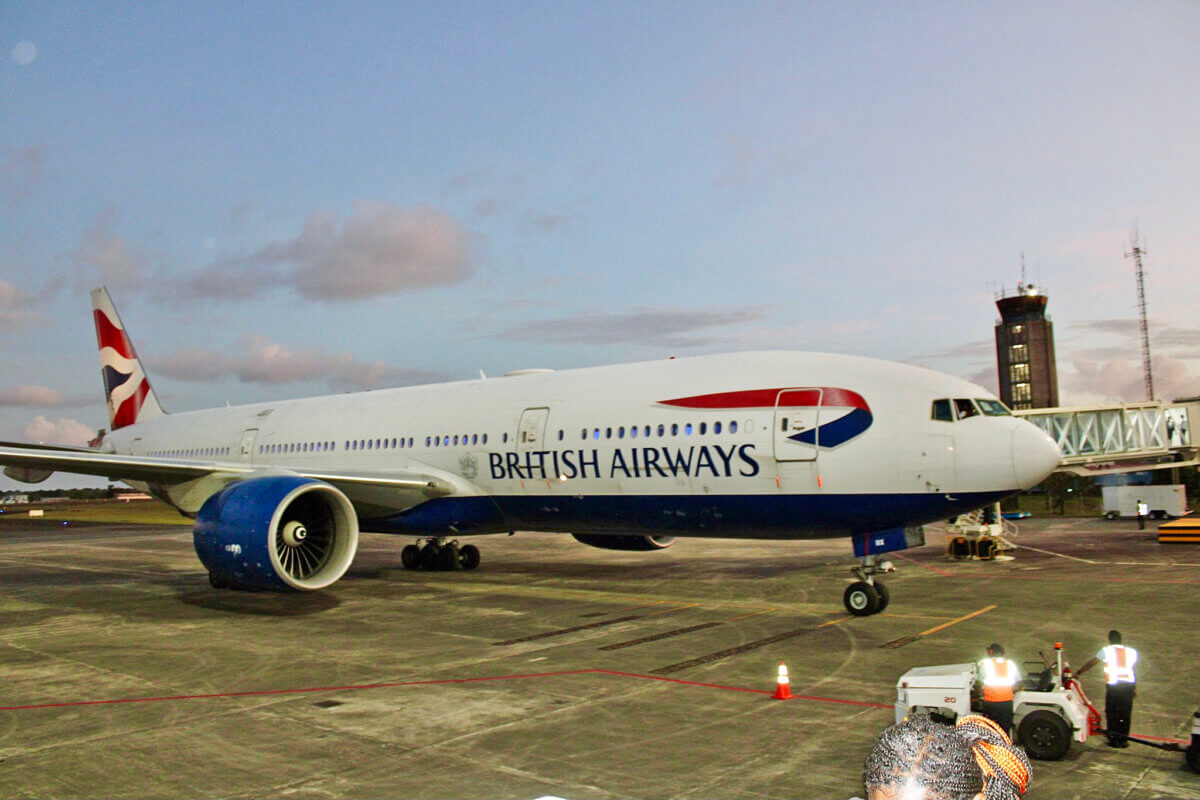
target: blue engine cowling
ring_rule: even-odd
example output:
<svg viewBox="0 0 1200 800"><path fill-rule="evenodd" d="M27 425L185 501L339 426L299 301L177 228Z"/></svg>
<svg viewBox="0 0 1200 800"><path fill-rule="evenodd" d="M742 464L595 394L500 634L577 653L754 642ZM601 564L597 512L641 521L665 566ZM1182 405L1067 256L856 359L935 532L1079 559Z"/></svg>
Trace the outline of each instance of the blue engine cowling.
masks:
<svg viewBox="0 0 1200 800"><path fill-rule="evenodd" d="M572 534L576 540L590 546L604 549L630 551L652 551L664 549L672 545L675 541L675 537L663 536L600 534Z"/></svg>
<svg viewBox="0 0 1200 800"><path fill-rule="evenodd" d="M331 585L345 573L355 556L358 540L358 521L350 502L343 493L328 483L295 475L280 475L247 479L230 484L207 499L197 515L193 534L194 546L214 585L253 589L317 590Z"/></svg>

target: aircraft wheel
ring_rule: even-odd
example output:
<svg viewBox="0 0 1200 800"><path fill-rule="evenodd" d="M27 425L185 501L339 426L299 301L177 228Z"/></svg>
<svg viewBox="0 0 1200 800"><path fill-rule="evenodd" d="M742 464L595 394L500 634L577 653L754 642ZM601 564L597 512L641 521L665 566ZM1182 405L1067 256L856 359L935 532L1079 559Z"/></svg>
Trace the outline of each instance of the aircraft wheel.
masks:
<svg viewBox="0 0 1200 800"><path fill-rule="evenodd" d="M848 586L843 597L844 604L849 613L856 616L867 616L875 613L879 610L880 600L879 595L874 586L863 581L856 581Z"/></svg>
<svg viewBox="0 0 1200 800"><path fill-rule="evenodd" d="M1022 718L1017 731L1017 742L1023 746L1030 757L1039 760L1058 760L1064 757L1069 750L1071 741L1071 731L1065 720L1055 712L1043 708L1031 712Z"/></svg>
<svg viewBox="0 0 1200 800"><path fill-rule="evenodd" d="M465 570L473 570L480 564L481 556L479 549L475 545L467 544L462 547L459 552L461 568Z"/></svg>
<svg viewBox="0 0 1200 800"><path fill-rule="evenodd" d="M404 547L401 552L401 561L405 569L417 569L420 563L420 550L415 544L409 544Z"/></svg>
<svg viewBox="0 0 1200 800"><path fill-rule="evenodd" d="M878 595L879 601L877 606L876 613L882 612L887 606L890 600L890 593L884 584L876 580L873 585Z"/></svg>
<svg viewBox="0 0 1200 800"><path fill-rule="evenodd" d="M433 570L438 569L440 562L440 553L441 549L435 542L430 542L421 548L419 556L419 568L427 570Z"/></svg>
<svg viewBox="0 0 1200 800"><path fill-rule="evenodd" d="M448 571L461 570L462 566L460 555L460 550L455 544L450 544L441 548L439 556L439 565L442 570Z"/></svg>

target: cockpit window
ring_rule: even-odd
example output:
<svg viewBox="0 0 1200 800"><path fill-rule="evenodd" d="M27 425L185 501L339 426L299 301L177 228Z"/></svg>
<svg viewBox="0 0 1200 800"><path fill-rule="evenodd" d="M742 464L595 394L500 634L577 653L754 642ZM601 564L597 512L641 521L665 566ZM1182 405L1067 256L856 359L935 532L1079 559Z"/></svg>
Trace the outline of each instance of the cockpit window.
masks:
<svg viewBox="0 0 1200 800"><path fill-rule="evenodd" d="M958 419L962 420L980 414L979 410L975 405L972 400L964 398L956 398L954 402L956 414Z"/></svg>
<svg viewBox="0 0 1200 800"><path fill-rule="evenodd" d="M992 399L977 398L975 401L981 409L983 413L988 416L1010 416L1011 412L1002 402Z"/></svg>
<svg viewBox="0 0 1200 800"><path fill-rule="evenodd" d="M948 399L939 399L932 402L931 418L936 421L942 421L953 422L954 420L950 400Z"/></svg>

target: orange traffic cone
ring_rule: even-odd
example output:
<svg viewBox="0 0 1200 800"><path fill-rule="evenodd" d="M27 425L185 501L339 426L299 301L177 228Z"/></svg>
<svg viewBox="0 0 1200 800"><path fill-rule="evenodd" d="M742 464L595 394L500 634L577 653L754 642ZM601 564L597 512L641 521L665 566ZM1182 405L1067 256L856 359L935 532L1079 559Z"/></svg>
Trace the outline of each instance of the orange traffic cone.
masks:
<svg viewBox="0 0 1200 800"><path fill-rule="evenodd" d="M781 662L778 669L777 687L772 699L783 700L791 698L789 678L787 668L785 663Z"/></svg>

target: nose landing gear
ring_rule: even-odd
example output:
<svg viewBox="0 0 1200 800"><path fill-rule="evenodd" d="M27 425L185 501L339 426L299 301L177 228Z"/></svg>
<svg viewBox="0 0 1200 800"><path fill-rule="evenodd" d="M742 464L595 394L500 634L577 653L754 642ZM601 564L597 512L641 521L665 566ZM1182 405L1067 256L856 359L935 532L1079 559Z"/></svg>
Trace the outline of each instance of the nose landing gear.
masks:
<svg viewBox="0 0 1200 800"><path fill-rule="evenodd" d="M860 558L860 564L851 570L859 579L847 587L843 596L843 602L848 612L856 616L868 616L884 611L890 600L890 594L883 583L875 579L875 575L895 571L890 561L877 562L875 555L867 555Z"/></svg>

